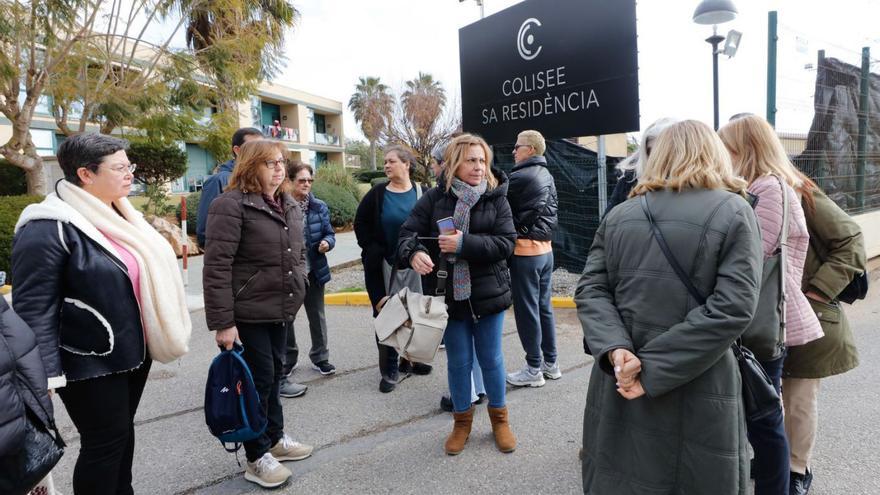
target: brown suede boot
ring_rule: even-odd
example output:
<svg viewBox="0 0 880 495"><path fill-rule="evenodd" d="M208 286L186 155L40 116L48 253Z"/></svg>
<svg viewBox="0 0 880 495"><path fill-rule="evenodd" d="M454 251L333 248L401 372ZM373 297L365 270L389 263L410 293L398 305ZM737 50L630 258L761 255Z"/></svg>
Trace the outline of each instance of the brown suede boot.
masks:
<svg viewBox="0 0 880 495"><path fill-rule="evenodd" d="M459 413L453 412L454 422L454 426L452 431L445 442L445 452L449 455L456 455L462 452L470 433L473 419L474 408L472 405L467 411Z"/></svg>
<svg viewBox="0 0 880 495"><path fill-rule="evenodd" d="M491 422L496 445L501 452L508 453L513 452L516 448L516 439L510 428L508 420L508 410L506 406L501 408L487 408Z"/></svg>

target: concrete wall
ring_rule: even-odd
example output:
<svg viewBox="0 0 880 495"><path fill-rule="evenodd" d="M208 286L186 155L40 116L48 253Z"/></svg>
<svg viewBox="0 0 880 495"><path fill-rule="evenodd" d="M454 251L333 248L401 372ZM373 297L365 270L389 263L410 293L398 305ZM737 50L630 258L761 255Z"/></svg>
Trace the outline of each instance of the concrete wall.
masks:
<svg viewBox="0 0 880 495"><path fill-rule="evenodd" d="M880 211L874 211L853 216L853 219L860 225L864 238L867 256L869 259L880 256Z"/></svg>
<svg viewBox="0 0 880 495"><path fill-rule="evenodd" d="M606 156L617 157L627 157L627 134L614 134L605 136ZM577 143L595 152L598 152L598 138L595 136L587 136L583 137L577 137Z"/></svg>

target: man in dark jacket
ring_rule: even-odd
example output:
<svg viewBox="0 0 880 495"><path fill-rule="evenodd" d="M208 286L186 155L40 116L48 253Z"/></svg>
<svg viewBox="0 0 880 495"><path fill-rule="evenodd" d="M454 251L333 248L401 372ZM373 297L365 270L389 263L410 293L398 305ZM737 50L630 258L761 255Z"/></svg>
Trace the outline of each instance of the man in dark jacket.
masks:
<svg viewBox="0 0 880 495"><path fill-rule="evenodd" d="M205 234L210 203L225 190L231 176L241 146L248 141L264 137L261 131L255 128L245 127L237 130L232 136L232 148L233 158L220 165L217 172L206 179L203 185L198 209L196 233L199 247L204 249L206 242Z"/></svg>
<svg viewBox="0 0 880 495"><path fill-rule="evenodd" d="M547 162L543 155L546 147L543 136L538 131L528 130L519 133L514 150L515 165L511 171L508 198L513 215L517 238L510 266L514 312L519 336L526 354L526 366L519 371L507 375L507 382L515 386L539 387L544 385L546 379L561 379L557 356L554 315L551 304L552 285L551 281L554 261L551 243L553 231L557 223L557 195L554 180L547 168Z"/></svg>

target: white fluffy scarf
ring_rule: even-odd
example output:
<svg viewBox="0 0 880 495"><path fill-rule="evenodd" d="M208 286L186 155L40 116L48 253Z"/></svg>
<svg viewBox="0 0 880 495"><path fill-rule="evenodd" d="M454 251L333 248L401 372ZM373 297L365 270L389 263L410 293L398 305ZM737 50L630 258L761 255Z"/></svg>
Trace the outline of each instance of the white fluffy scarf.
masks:
<svg viewBox="0 0 880 495"><path fill-rule="evenodd" d="M146 222L125 197L112 203L122 216L91 194L65 180L60 180L56 187L57 199L53 193L46 197L45 204L61 200L74 211L67 210L67 220L122 261L122 257L105 236L104 233L131 253L137 262L140 272L140 308L146 335L147 345L151 358L166 364L186 354L191 333L191 322L186 303L186 297L175 254L169 243L150 225Z"/></svg>

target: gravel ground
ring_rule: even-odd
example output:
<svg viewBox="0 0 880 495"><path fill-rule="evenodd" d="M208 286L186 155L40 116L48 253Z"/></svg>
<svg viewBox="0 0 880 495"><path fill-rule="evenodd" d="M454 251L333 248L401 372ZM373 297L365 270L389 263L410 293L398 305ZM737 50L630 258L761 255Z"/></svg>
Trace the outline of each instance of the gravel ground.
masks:
<svg viewBox="0 0 880 495"><path fill-rule="evenodd" d="M359 264L333 272L331 280L325 287L325 292L328 293L338 292L343 290L350 291L354 288L361 291L365 290L364 286L362 265ZM572 297L574 294L574 290L580 277L580 273L572 273L565 270L560 268L553 273L553 296L565 296Z"/></svg>

